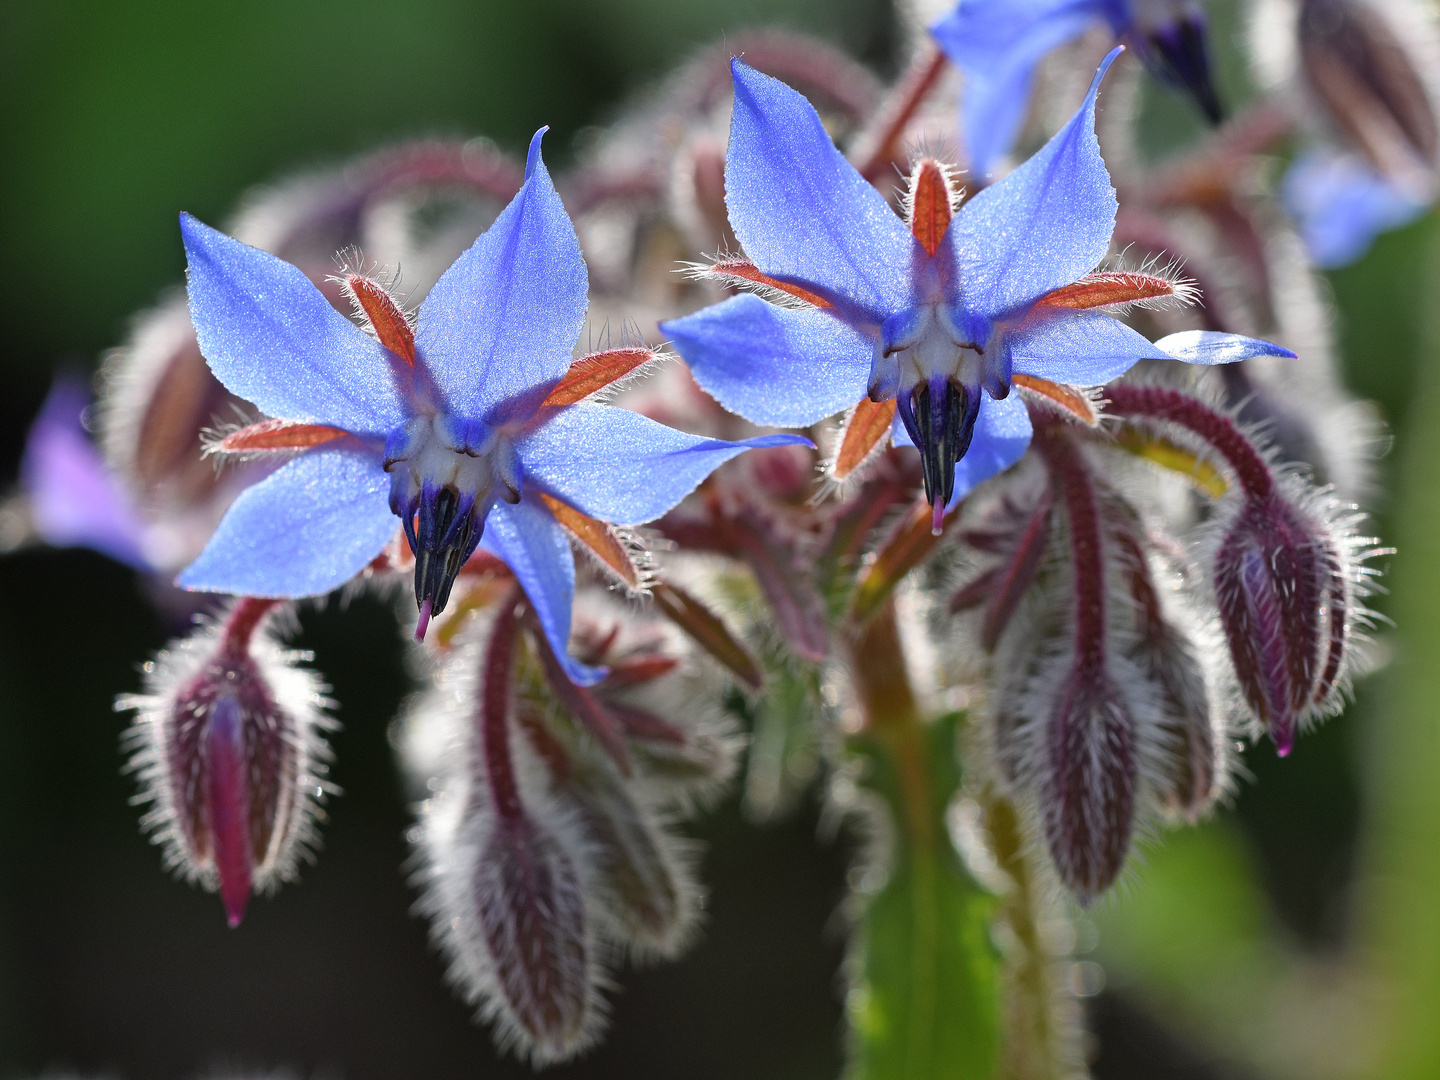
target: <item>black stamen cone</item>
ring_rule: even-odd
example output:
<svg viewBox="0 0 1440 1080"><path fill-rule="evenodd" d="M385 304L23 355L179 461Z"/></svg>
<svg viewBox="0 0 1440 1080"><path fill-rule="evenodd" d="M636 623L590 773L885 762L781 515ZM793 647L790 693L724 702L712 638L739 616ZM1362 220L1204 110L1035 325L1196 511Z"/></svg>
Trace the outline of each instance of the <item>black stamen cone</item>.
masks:
<svg viewBox="0 0 1440 1080"><path fill-rule="evenodd" d="M980 400L978 388L971 390L954 381L936 381L918 385L909 395L901 395L897 402L903 423L920 453L927 501L934 505L948 505L954 490L955 468L968 449L972 438Z"/></svg>
<svg viewBox="0 0 1440 1080"><path fill-rule="evenodd" d="M427 598L431 603L431 614L439 614L445 609L456 577L477 546L483 530L483 518L477 518L473 506L466 509L457 521L461 501L455 491L448 487L422 497L419 511L418 546L413 548L416 559L414 585L417 607L422 609Z"/></svg>
<svg viewBox="0 0 1440 1080"><path fill-rule="evenodd" d="M1189 93L1209 122L1217 126L1224 120L1224 112L1214 86L1203 22L1196 18L1184 18L1155 31L1150 37L1150 66L1161 80Z"/></svg>

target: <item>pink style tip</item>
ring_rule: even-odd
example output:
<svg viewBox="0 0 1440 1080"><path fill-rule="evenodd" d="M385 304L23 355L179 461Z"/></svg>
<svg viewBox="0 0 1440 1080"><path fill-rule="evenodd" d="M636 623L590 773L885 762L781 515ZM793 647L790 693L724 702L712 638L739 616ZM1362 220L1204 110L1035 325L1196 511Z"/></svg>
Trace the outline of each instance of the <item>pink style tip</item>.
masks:
<svg viewBox="0 0 1440 1080"><path fill-rule="evenodd" d="M414 638L417 643L423 643L431 616L433 603L431 599L425 598L420 608Z"/></svg>
<svg viewBox="0 0 1440 1080"><path fill-rule="evenodd" d="M222 900L226 911L227 923L232 930L241 926L247 907L250 893L248 886L243 892L222 888Z"/></svg>
<svg viewBox="0 0 1440 1080"><path fill-rule="evenodd" d="M943 529L943 522L945 514L945 506L942 502L937 502L932 505L932 536L938 537L942 535Z"/></svg>

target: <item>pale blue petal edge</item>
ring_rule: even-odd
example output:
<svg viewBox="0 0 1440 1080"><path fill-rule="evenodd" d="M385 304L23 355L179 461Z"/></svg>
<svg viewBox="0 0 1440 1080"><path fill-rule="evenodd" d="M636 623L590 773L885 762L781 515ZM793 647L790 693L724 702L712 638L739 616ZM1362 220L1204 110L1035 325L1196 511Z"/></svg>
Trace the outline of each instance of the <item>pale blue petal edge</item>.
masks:
<svg viewBox="0 0 1440 1080"><path fill-rule="evenodd" d="M531 138L524 185L489 228L439 279L420 307L417 318L417 352L452 414L484 420L493 425L527 417L569 368L574 345L583 326L588 300L587 272L576 234L540 155L543 127Z"/></svg>
<svg viewBox="0 0 1440 1080"><path fill-rule="evenodd" d="M575 586L574 558L568 535L547 508L531 497L524 497L517 505L499 501L492 506L486 519L482 545L506 563L521 585L553 651L572 681L581 686L593 685L606 675L606 669L584 665L570 656L568 651Z"/></svg>
<svg viewBox="0 0 1440 1080"><path fill-rule="evenodd" d="M849 319L877 325L909 301L911 259L918 246L907 227L876 188L864 179L836 148L811 104L794 89L749 67L737 58L732 61L735 95L726 165L726 199L730 222L745 252L765 274L809 285L844 311Z"/></svg>
<svg viewBox="0 0 1440 1080"><path fill-rule="evenodd" d="M1181 332L1164 337L1155 343L1156 348L1176 359L1191 364L1210 366L1228 364L1262 356L1296 358L1296 353L1268 341L1214 331L1193 330Z"/></svg>
<svg viewBox="0 0 1440 1080"><path fill-rule="evenodd" d="M794 427L807 426L850 407L865 394L875 347L868 338L826 311L784 309L749 294L738 296L685 317L661 323L661 329L686 361L699 385L727 409L757 424Z"/></svg>
<svg viewBox="0 0 1440 1080"><path fill-rule="evenodd" d="M619 525L636 525L656 519L681 501L721 464L749 449L788 445L814 445L795 434L763 436L736 442L704 438L675 430L629 410L594 404L581 404L562 409L515 445L526 480L589 515Z"/></svg>
<svg viewBox="0 0 1440 1080"><path fill-rule="evenodd" d="M273 417L335 426L359 434L382 435L406 418L410 375L409 367L331 306L301 270L275 256L240 242L183 213L179 218L186 252L189 308L200 349L215 376L232 392Z"/></svg>
<svg viewBox="0 0 1440 1080"><path fill-rule="evenodd" d="M176 583L187 589L259 597L294 598L326 594L358 575L395 535L400 525L389 506L390 481L377 457L358 451L321 448L299 456L265 479L245 489L227 511L214 535L196 560L181 573Z"/></svg>
<svg viewBox="0 0 1440 1080"><path fill-rule="evenodd" d="M1096 101L1102 79L1121 51L1118 47L1103 60L1078 111L1042 149L1003 179L980 192L962 207L946 232L945 249L955 266L952 303L985 318L997 319L1017 313L1052 289L1071 283L1094 268L1106 255L1113 232L1118 203L1093 130Z"/></svg>

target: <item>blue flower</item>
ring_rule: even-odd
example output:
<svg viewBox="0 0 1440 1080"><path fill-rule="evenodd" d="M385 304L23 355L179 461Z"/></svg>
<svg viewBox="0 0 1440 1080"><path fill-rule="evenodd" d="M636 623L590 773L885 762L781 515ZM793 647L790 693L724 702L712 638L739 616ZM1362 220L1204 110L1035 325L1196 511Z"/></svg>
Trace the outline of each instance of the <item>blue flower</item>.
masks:
<svg viewBox="0 0 1440 1080"><path fill-rule="evenodd" d="M293 424L261 425L263 435L292 433L291 447L310 447L238 497L200 557L177 579L186 588L262 597L299 597L327 593L363 571L401 527L416 557L415 588L422 637L429 617L444 609L456 575L481 543L511 568L571 679L588 685L604 674L567 657L575 569L570 544L547 499L611 523L636 524L654 519L675 505L716 467L748 448L802 441L793 436L769 436L733 443L690 436L625 410L586 402L556 407L545 400L566 374L587 310L587 273L575 233L540 156L542 128L530 143L524 186L487 232L444 273L419 309L414 330L390 299L374 288L356 293L377 334L372 337L335 310L299 269L182 215L190 309L202 352L222 384L267 414Z"/></svg>
<svg viewBox="0 0 1440 1080"><path fill-rule="evenodd" d="M810 104L794 90L734 60L735 103L726 166L727 205L732 226L749 259L724 259L707 269L718 276L758 284L805 306L780 306L747 294L662 325L702 387L727 408L761 425L808 426L862 399L897 402L893 441L920 448L927 492L936 520L974 486L1015 462L1030 444L1031 426L1025 404L1010 394L1013 378L1095 386L1117 378L1141 358L1174 356L1094 306L1173 292L1176 283L1146 274L1086 274L1107 255L1117 206L1094 132L1095 95L1119 48L1106 57L1077 113L1041 151L1002 181L979 192L952 216L948 179L934 161L922 161L912 181L909 227L836 149ZM1277 347L1224 335L1187 334L1172 340L1191 363L1226 362Z"/></svg>
<svg viewBox="0 0 1440 1080"><path fill-rule="evenodd" d="M1315 149L1296 160L1285 174L1281 195L1286 209L1295 221L1314 265L1328 269L1343 267L1363 257L1380 233L1409 224L1424 213L1429 203L1405 194L1356 155L1330 150Z"/></svg>
<svg viewBox="0 0 1440 1080"><path fill-rule="evenodd" d="M931 32L944 52L965 74L962 132L972 173L985 177L1013 144L1026 111L1033 69L1043 56L1103 20L1118 38L1135 49L1149 68L1164 81L1189 91L1212 124L1220 121L1222 112L1212 84L1202 16L1194 3L1181 0L961 0L954 10L931 26Z"/></svg>

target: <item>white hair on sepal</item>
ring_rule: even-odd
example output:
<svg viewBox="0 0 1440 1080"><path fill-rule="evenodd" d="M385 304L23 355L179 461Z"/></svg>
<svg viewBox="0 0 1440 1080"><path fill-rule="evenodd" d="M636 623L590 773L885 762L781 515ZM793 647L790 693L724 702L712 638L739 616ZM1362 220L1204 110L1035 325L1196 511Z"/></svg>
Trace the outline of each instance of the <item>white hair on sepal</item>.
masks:
<svg viewBox="0 0 1440 1080"><path fill-rule="evenodd" d="M313 659L311 652L284 648L276 638L295 631L293 611L287 606L269 614L251 636L245 657L252 663L275 713L268 717L246 717L278 728L290 753L276 791L275 818L265 856L249 865L251 891L272 894L282 883L296 880L301 865L314 862L320 843L319 825L325 821L324 801L340 792L327 777L332 754L324 734L337 728L327 687L315 671L298 666ZM135 711L134 723L122 736L122 750L130 755L124 771L136 774L140 789L132 802L151 807L141 818L141 827L162 850L166 868L214 893L221 884L213 855L192 851L182 823L186 800L201 797L198 778L191 775L182 791L171 771L170 748L176 737L177 711L187 707L180 699L216 658L221 646L225 613L201 619L189 637L173 640L142 667L144 692L118 696L115 702L116 711Z"/></svg>

